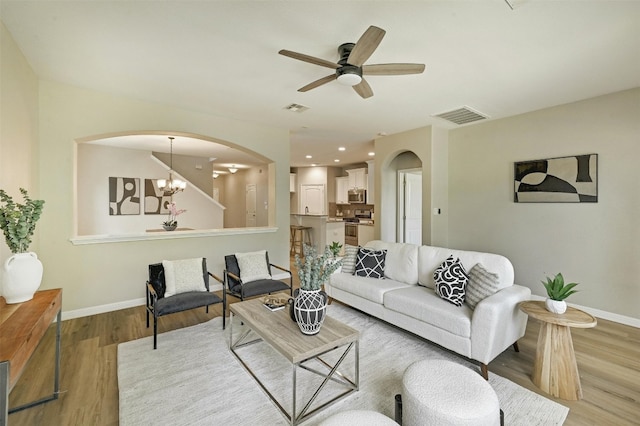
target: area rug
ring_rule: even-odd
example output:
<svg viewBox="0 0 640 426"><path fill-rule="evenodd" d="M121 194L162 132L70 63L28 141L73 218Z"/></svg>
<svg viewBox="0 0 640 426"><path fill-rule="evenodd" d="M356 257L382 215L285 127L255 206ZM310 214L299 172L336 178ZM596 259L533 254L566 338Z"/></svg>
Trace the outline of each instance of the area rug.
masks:
<svg viewBox="0 0 640 426"><path fill-rule="evenodd" d="M206 323L165 333L158 336L158 349L153 351L152 336L118 345L119 419L122 426L147 424L162 425L285 425L290 424L228 349L229 329L222 331L222 319L218 317ZM413 362L423 359L447 359L478 371L478 366L421 339L353 309L336 304L328 306L328 314L360 331L360 390L308 419L304 424L312 426L334 413L354 409L377 411L394 418L394 395L400 393L403 372ZM505 425L562 425L568 413L568 408L524 388L491 372L489 382L496 392L505 415ZM240 348L242 358L281 402L289 410L292 399L291 383L292 366L265 342ZM317 375L298 369L298 402L311 394L320 381ZM341 392L340 385L331 382L322 390L328 394L325 400ZM350 354L339 369L347 374L353 371L354 357ZM241 330L236 320L234 335Z"/></svg>

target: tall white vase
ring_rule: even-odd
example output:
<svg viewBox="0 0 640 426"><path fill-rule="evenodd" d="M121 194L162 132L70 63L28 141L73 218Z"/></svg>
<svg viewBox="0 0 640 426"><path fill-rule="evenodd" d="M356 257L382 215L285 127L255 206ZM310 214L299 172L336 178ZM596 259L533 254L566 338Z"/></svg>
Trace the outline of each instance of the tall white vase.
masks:
<svg viewBox="0 0 640 426"><path fill-rule="evenodd" d="M31 252L17 253L7 259L4 265L4 284L2 290L2 295L5 299L7 304L12 304L21 303L32 299L35 293L40 286L43 273L43 268L42 264L35 253Z"/></svg>

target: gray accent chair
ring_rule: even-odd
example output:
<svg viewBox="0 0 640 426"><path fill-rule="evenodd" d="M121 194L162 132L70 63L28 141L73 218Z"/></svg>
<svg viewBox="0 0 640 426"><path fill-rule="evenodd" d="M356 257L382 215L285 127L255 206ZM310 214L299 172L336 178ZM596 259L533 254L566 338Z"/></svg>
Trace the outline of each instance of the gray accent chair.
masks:
<svg viewBox="0 0 640 426"><path fill-rule="evenodd" d="M223 303L223 312L225 312L227 303L226 298L226 293L223 287L222 297L210 291L209 280L209 276L222 283L221 279L212 274L207 271L206 260L204 257L202 263L202 277L206 291L190 291L165 297L166 284L165 281L165 271L162 263L150 264L148 268L149 270L149 277L146 283L146 325L148 329L150 325L150 316L153 315L153 323L154 349L157 349L157 321L158 317L178 312L189 310L196 308L205 307L208 314L209 306L219 303ZM223 315L223 329L226 327L225 318Z"/></svg>

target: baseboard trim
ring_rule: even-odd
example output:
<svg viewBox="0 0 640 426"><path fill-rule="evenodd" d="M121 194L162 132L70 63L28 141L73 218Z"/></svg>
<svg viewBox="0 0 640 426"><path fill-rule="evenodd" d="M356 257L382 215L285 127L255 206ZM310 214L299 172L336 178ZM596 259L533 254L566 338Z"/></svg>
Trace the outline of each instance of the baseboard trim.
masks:
<svg viewBox="0 0 640 426"><path fill-rule="evenodd" d="M571 303L568 303L568 305L578 309L580 309L596 317L630 326L640 328L640 319L635 318L622 315L589 307ZM543 296L531 295L532 299L542 301L546 299Z"/></svg>
<svg viewBox="0 0 640 426"><path fill-rule="evenodd" d="M72 319L114 311L144 305L145 303L145 298L140 298L131 300L75 310L62 312L62 320ZM637 328L640 328L640 319L630 317L571 303L569 305L587 312L596 317ZM532 294L532 299L537 300L543 300L546 298Z"/></svg>
<svg viewBox="0 0 640 426"><path fill-rule="evenodd" d="M114 311L145 305L145 298L136 299L120 302L96 306L75 310L62 312L62 321L72 319Z"/></svg>

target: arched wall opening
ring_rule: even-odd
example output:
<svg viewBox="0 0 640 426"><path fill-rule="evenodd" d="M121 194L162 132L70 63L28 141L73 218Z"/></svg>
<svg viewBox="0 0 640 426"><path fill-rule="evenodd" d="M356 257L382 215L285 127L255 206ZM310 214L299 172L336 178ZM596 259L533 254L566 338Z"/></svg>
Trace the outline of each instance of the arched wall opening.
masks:
<svg viewBox="0 0 640 426"><path fill-rule="evenodd" d="M186 210L177 218L179 230L193 232L267 227L275 225L274 203L269 201L275 199L275 166L271 159L230 142L204 135L184 132L146 131L142 132L117 132L76 139L74 149L74 230L75 237L105 236L116 237L148 235L163 232L162 223L169 218L167 206L170 201L175 202L179 210ZM185 190L170 197L157 188L157 179L167 179L172 164L174 177L187 182ZM171 156L169 136L174 137ZM181 231L171 235L177 237ZM238 169L232 174L230 169ZM253 207L249 213L248 205Z"/></svg>

